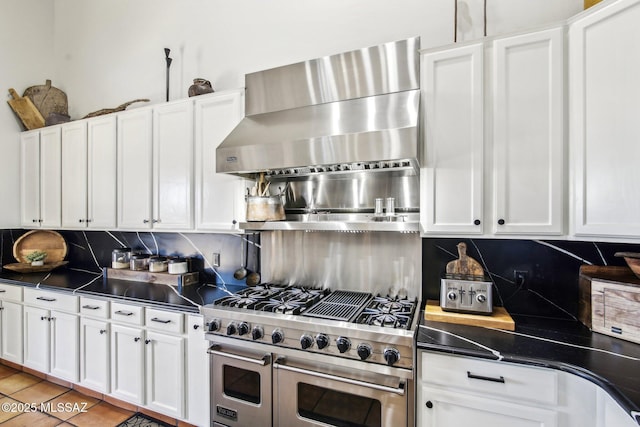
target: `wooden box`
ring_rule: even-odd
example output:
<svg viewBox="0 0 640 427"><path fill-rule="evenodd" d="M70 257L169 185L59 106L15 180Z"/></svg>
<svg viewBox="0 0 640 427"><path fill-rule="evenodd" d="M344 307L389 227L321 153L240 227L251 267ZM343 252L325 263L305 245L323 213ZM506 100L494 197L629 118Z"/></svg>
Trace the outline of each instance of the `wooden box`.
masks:
<svg viewBox="0 0 640 427"><path fill-rule="evenodd" d="M640 343L640 317L638 313L640 309L640 285L628 283L618 283L592 279L591 284L591 319L593 331L634 342Z"/></svg>
<svg viewBox="0 0 640 427"><path fill-rule="evenodd" d="M106 267L103 270L104 279L115 279L142 282L169 285L176 287L180 290L185 286L193 285L199 283L199 275L197 272L181 274L171 274L164 272L150 272L147 270L141 270L139 271L127 269L115 269Z"/></svg>

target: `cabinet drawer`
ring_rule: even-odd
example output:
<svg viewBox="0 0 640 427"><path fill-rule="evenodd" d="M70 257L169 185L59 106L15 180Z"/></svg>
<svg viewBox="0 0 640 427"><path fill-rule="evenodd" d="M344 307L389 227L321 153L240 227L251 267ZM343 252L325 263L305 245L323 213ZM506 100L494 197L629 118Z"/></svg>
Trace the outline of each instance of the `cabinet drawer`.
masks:
<svg viewBox="0 0 640 427"><path fill-rule="evenodd" d="M29 288L24 288L24 303L30 305L43 308L70 312L73 313L78 313L78 297L73 295L65 294L58 292L52 292Z"/></svg>
<svg viewBox="0 0 640 427"><path fill-rule="evenodd" d="M496 362L472 358L444 355L423 351L421 359L421 381L449 388L457 388L486 395L492 395L520 401L524 400L549 404L557 404L558 398L558 385L557 372L550 369L527 367L505 362Z"/></svg>
<svg viewBox="0 0 640 427"><path fill-rule="evenodd" d="M110 315L112 320L115 321L135 325L143 325L144 321L144 309L143 307L112 302L110 304Z"/></svg>
<svg viewBox="0 0 640 427"><path fill-rule="evenodd" d="M80 313L84 315L98 318L107 319L109 316L109 301L89 298L84 297L80 297Z"/></svg>
<svg viewBox="0 0 640 427"><path fill-rule="evenodd" d="M161 310L151 309L147 308L145 316L145 323L147 328L167 332L175 333L179 334L183 333L184 328L183 324L184 322L184 318L183 314L174 312L169 312Z"/></svg>
<svg viewBox="0 0 640 427"><path fill-rule="evenodd" d="M19 302L22 302L23 290L23 286L16 286L4 284L0 284L0 300Z"/></svg>

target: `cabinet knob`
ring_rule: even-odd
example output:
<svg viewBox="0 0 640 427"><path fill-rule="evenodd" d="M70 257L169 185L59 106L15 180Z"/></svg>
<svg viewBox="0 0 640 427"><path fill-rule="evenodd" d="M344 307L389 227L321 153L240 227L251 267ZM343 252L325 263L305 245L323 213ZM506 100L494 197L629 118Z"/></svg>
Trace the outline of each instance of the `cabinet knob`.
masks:
<svg viewBox="0 0 640 427"><path fill-rule="evenodd" d="M232 223L234 225L238 224L237 223L237 220L233 220Z"/></svg>
<svg viewBox="0 0 640 427"><path fill-rule="evenodd" d="M430 409L433 408L433 403L431 401L427 401L425 405L426 407Z"/></svg>
<svg viewBox="0 0 640 427"><path fill-rule="evenodd" d="M135 337L134 340L134 342L136 342L140 341L141 338L139 337Z"/></svg>
<svg viewBox="0 0 640 427"><path fill-rule="evenodd" d="M159 219L154 219L153 218L152 223L159 223L162 221Z"/></svg>
<svg viewBox="0 0 640 427"><path fill-rule="evenodd" d="M149 345L147 344L151 343L152 340L148 339L145 340L145 344Z"/></svg>
<svg viewBox="0 0 640 427"><path fill-rule="evenodd" d="M475 219L474 221L474 225L480 225L481 223L482 222L478 219Z"/></svg>
<svg viewBox="0 0 640 427"><path fill-rule="evenodd" d="M196 330L201 326L198 324L194 324L193 327L194 330Z"/></svg>
<svg viewBox="0 0 640 427"><path fill-rule="evenodd" d="M41 316L41 320L43 321L47 319L47 317L43 316Z"/></svg>
<svg viewBox="0 0 640 427"><path fill-rule="evenodd" d="M36 219L32 219L33 224L34 223L37 223L39 221Z"/></svg>
<svg viewBox="0 0 640 427"><path fill-rule="evenodd" d="M38 222L41 223L45 221L43 219L39 219Z"/></svg>
<svg viewBox="0 0 640 427"><path fill-rule="evenodd" d="M503 219L499 219L498 222L499 225L503 225L505 224L505 220Z"/></svg>
<svg viewBox="0 0 640 427"><path fill-rule="evenodd" d="M79 219L79 223L83 223L87 221L83 219Z"/></svg>
<svg viewBox="0 0 640 427"><path fill-rule="evenodd" d="M92 219L87 219L84 221L88 223L92 222Z"/></svg>
<svg viewBox="0 0 640 427"><path fill-rule="evenodd" d="M107 332L107 331L103 329L99 331L101 335L102 334L103 334Z"/></svg>
<svg viewBox="0 0 640 427"><path fill-rule="evenodd" d="M146 224L150 222L148 219L144 219L143 222L144 223Z"/></svg>

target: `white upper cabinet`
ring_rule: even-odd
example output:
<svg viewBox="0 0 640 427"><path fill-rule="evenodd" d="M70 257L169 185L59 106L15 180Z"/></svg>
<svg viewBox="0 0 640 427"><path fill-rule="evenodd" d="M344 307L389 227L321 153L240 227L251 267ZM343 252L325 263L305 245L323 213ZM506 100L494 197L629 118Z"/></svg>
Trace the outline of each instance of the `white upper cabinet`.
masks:
<svg viewBox="0 0 640 427"><path fill-rule="evenodd" d="M483 129L484 105L483 88L484 83L483 44L448 49L426 54L422 58L422 81L424 153L421 172L421 224L425 233L453 233L480 234L483 230Z"/></svg>
<svg viewBox="0 0 640 427"><path fill-rule="evenodd" d="M85 228L87 221L87 126L85 121L78 121L62 126L62 140L61 144L62 150L62 227L69 228Z"/></svg>
<svg viewBox="0 0 640 427"><path fill-rule="evenodd" d="M153 110L153 227L157 229L193 229L194 173L193 110L193 101L188 99L157 106Z"/></svg>
<svg viewBox="0 0 640 427"><path fill-rule="evenodd" d="M117 115L117 168L118 228L125 229L142 229L151 227L152 213L152 110L147 108L128 111Z"/></svg>
<svg viewBox="0 0 640 427"><path fill-rule="evenodd" d="M56 228L61 226L61 129L58 125L37 131L26 132L21 135L20 159L21 165L20 179L21 183L21 225L30 228L37 227Z"/></svg>
<svg viewBox="0 0 640 427"><path fill-rule="evenodd" d="M640 51L637 44L640 39L640 0L621 0L609 4L571 23L569 30L569 66L571 78L569 100L570 149L572 153L572 165L574 192L573 233L578 236L587 236L629 238L640 238L640 169L637 164L640 157Z"/></svg>
<svg viewBox="0 0 640 427"><path fill-rule="evenodd" d="M559 234L563 233L564 179L564 53L564 27L555 27L547 30L493 40L492 102L493 160L493 231L497 234Z"/></svg>
<svg viewBox="0 0 640 427"><path fill-rule="evenodd" d="M234 128L244 116L244 90L235 90L197 97L195 101L195 143L196 161L195 165L196 215L196 226L197 230L238 231L238 223L244 221L245 213L244 196L245 180L228 174L216 173L216 148Z"/></svg>
<svg viewBox="0 0 640 427"><path fill-rule="evenodd" d="M62 126L62 227L67 228L85 228L114 229L116 224L116 118L112 114L107 116L75 122Z"/></svg>

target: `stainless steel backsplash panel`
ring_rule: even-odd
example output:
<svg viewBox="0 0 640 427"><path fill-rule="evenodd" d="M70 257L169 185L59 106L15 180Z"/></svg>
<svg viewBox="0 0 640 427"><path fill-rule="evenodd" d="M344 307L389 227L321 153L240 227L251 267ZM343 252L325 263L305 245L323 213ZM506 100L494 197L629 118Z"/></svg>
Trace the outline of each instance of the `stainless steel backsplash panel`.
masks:
<svg viewBox="0 0 640 427"><path fill-rule="evenodd" d="M275 282L353 291L370 292L374 294L405 294L410 298L421 300L422 286L421 268L422 256L422 246L419 234L415 233L411 234L380 232L356 233L336 232L271 231L261 233L263 281Z"/></svg>

